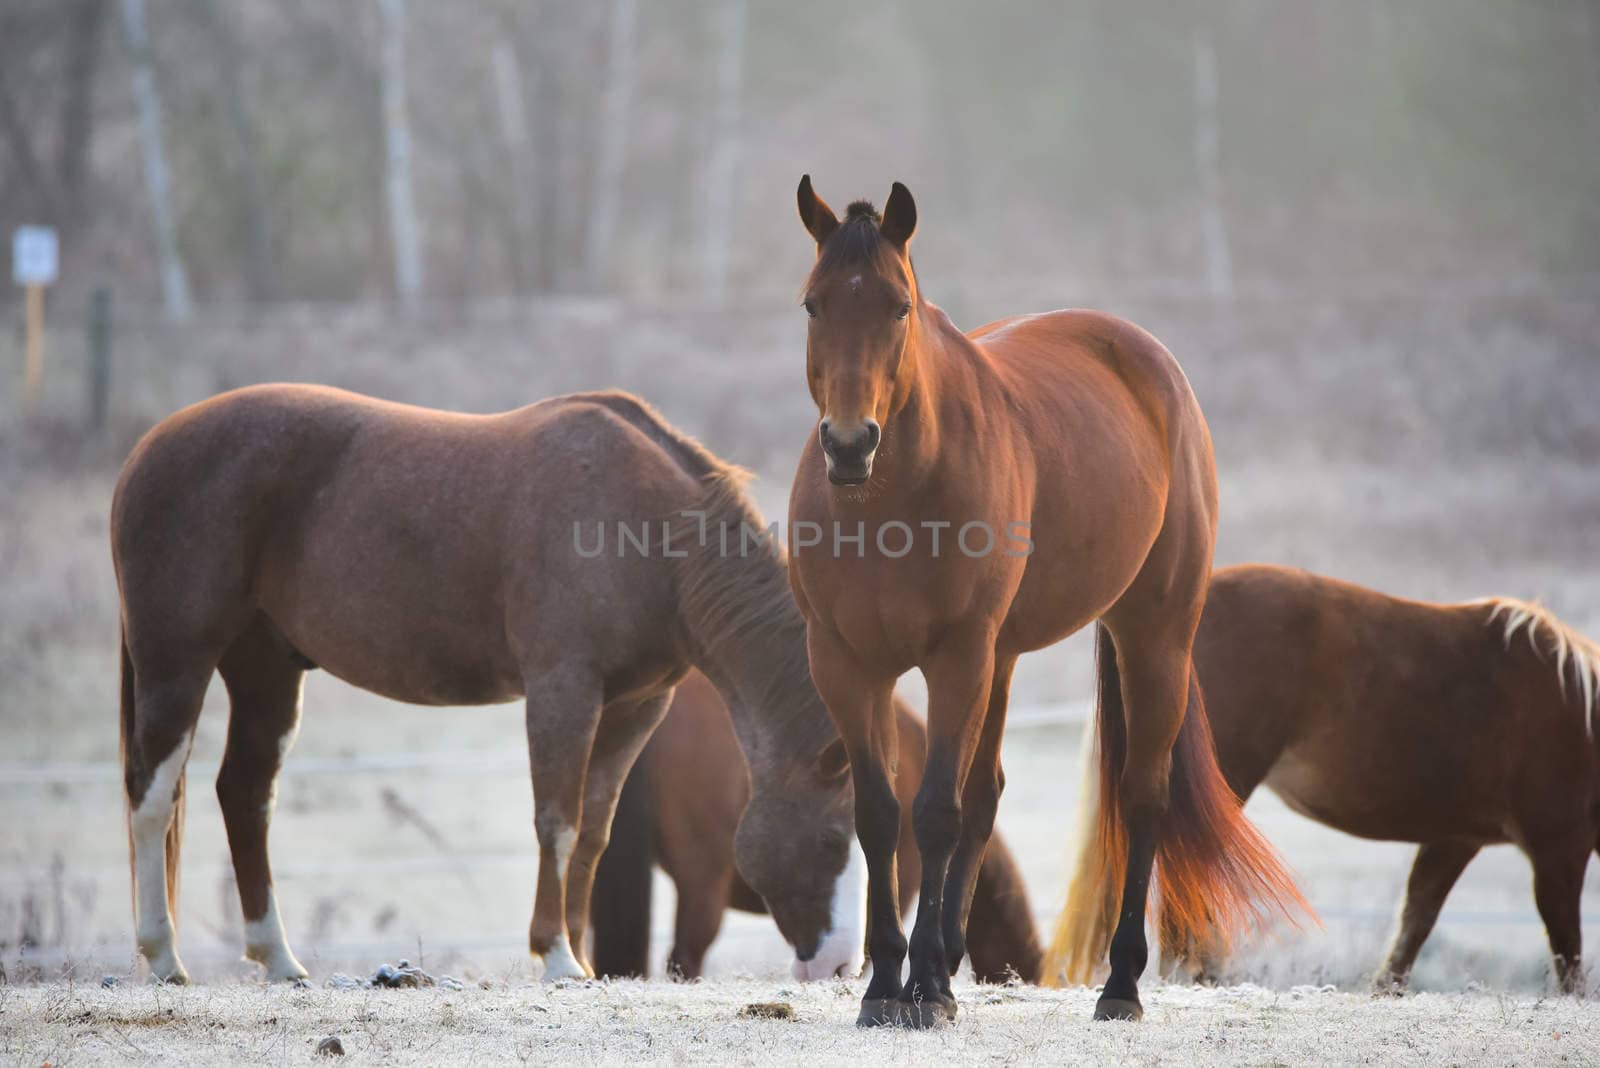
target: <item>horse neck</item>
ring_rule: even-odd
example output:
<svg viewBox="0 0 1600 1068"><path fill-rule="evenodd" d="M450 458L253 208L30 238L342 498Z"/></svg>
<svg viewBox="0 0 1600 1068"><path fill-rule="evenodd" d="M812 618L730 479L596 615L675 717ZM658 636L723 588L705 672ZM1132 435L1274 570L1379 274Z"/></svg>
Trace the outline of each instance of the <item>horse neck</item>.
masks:
<svg viewBox="0 0 1600 1068"><path fill-rule="evenodd" d="M693 661L718 690L728 708L741 749L756 777L812 757L835 736L833 726L811 679L806 646L805 625L789 589L785 562L779 552L753 546L747 554L739 540L739 523L749 521L749 512L732 519L729 552L720 552L717 539L680 562L680 615Z"/></svg>
<svg viewBox="0 0 1600 1068"><path fill-rule="evenodd" d="M920 484L930 478L937 478L941 460L941 443L956 427L950 411L959 410L961 419L969 424L983 413L976 401L987 366L985 355L958 329L941 309L929 302L918 310L918 327L907 355L913 371L905 400L885 429L886 444L892 435L892 462L897 474L895 482L908 486Z"/></svg>

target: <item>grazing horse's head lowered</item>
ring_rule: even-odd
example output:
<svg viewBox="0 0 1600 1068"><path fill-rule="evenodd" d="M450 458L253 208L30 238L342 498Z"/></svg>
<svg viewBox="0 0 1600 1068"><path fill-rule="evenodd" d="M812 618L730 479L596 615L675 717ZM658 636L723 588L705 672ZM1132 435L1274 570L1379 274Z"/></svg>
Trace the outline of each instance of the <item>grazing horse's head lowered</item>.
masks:
<svg viewBox="0 0 1600 1068"><path fill-rule="evenodd" d="M858 976L864 964L866 866L853 832L853 796L843 744L836 740L823 750L812 768L798 767L781 788L765 788L757 782L735 832L735 859L741 876L765 901L779 930L795 950L794 975L802 980Z"/></svg>
<svg viewBox="0 0 1600 1068"><path fill-rule="evenodd" d="M804 289L804 307L810 319L807 344L807 373L810 392L820 411L818 432L830 480L837 485L863 485L869 478L888 418L902 407L910 393L914 368L908 360L919 325L920 296L907 248L916 226L916 206L906 186L895 182L881 217L868 201L851 203L843 223L814 191L808 175L802 178L797 193L800 217L817 244L818 258Z"/></svg>

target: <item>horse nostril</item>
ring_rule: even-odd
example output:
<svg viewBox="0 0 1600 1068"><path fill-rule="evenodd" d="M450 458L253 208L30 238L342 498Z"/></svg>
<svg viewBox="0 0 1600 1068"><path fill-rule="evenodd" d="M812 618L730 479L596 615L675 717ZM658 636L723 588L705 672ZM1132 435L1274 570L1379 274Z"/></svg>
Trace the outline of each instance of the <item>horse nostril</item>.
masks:
<svg viewBox="0 0 1600 1068"><path fill-rule="evenodd" d="M817 943L806 947L795 946L796 959L803 963L808 963L815 958L819 947Z"/></svg>
<svg viewBox="0 0 1600 1068"><path fill-rule="evenodd" d="M866 438L865 451L870 452L876 448L881 438L881 428L877 421L869 418L865 422Z"/></svg>

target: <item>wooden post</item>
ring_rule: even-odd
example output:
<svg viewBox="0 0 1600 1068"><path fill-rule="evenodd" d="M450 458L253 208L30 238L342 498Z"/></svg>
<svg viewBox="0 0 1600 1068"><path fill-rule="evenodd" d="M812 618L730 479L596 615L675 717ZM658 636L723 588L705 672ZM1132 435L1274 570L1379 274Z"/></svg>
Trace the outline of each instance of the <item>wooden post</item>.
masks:
<svg viewBox="0 0 1600 1068"><path fill-rule="evenodd" d="M44 288L41 283L33 282L25 285L26 327L25 342L25 396L30 407L36 406L42 382L44 310Z"/></svg>

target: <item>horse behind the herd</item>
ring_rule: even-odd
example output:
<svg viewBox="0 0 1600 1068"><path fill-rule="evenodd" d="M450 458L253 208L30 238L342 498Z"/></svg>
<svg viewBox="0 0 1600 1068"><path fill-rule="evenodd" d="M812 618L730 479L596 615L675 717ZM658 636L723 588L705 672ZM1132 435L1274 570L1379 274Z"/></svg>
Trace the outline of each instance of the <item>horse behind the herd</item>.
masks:
<svg viewBox="0 0 1600 1068"><path fill-rule="evenodd" d="M431 411L317 387L278 385L236 390L181 411L151 430L126 461L111 507L112 550L121 599L123 757L138 944L156 979L184 982L173 923L185 766L209 678L219 670L229 693L231 718L217 787L242 904L247 954L279 980L306 975L287 944L273 893L266 842L276 777L297 728L304 671L317 665L354 685L402 701L447 706L524 698L541 863L529 944L550 978L590 974L581 957L593 872L626 771L667 708L673 686L694 664L717 684L731 711L754 787L736 839L739 866L803 961L827 940L851 844L851 794L836 734L808 676L803 624L788 592L782 559L772 553L724 554L694 536L696 521L679 530L671 552L588 555L575 552L575 525L620 522L649 531L689 510L704 524L764 528L739 486L742 477L625 393L576 394L490 417Z"/></svg>
<svg viewBox="0 0 1600 1068"><path fill-rule="evenodd" d="M733 845L736 821L750 790L726 708L709 682L693 672L676 690L673 705L632 769L618 805L610 846L599 861L593 894L593 965L601 975L646 976L649 963L652 869L657 861L676 887L676 920L667 970L677 978L696 979L728 907L760 912L766 909L735 871ZM985 982L1038 981L1042 952L1021 871L998 831L984 854L973 900L968 941L974 978ZM895 786L903 808L900 838L900 908L905 913L914 901L920 868L909 804L918 787L927 732L923 721L897 698L896 715L901 758ZM864 936L865 883L850 915L835 918L834 932L850 931L856 958L839 969L854 977ZM796 965L801 978L829 977L834 958Z"/></svg>
<svg viewBox="0 0 1600 1068"><path fill-rule="evenodd" d="M1294 569L1254 565L1221 570L1214 577L1194 645L1195 664L1206 696L1219 763L1231 787L1245 799L1263 782L1296 811L1342 831L1362 837L1420 843L1389 956L1374 978L1381 991L1402 988L1452 886L1482 846L1511 842L1523 850L1533 864L1535 904L1546 927L1558 985L1565 992L1582 992L1580 899L1589 853L1600 846L1600 754L1593 731L1600 680L1600 648L1538 606L1502 597L1440 605L1402 599ZM1096 837L1087 834L1046 966L1048 976L1088 982L1110 939L1117 901L1103 880L1108 861ZM1173 942L1163 923L1164 955L1187 957L1202 971L1214 970L1219 952L1211 941Z"/></svg>

